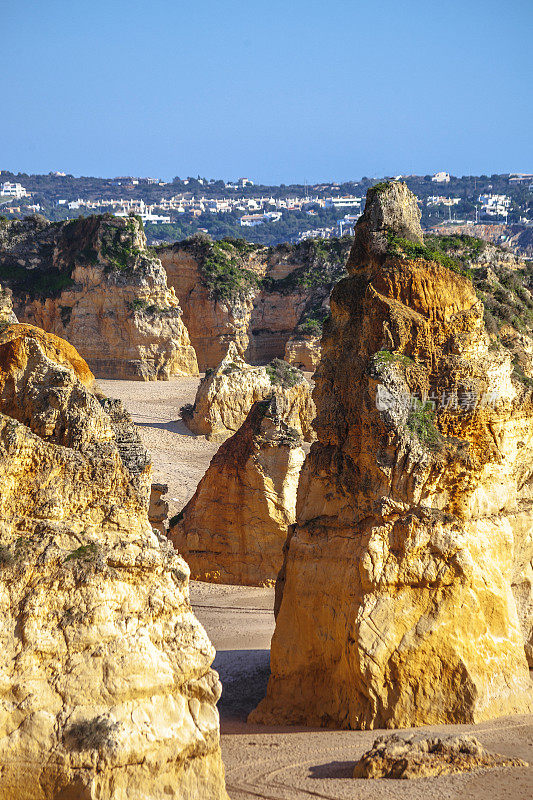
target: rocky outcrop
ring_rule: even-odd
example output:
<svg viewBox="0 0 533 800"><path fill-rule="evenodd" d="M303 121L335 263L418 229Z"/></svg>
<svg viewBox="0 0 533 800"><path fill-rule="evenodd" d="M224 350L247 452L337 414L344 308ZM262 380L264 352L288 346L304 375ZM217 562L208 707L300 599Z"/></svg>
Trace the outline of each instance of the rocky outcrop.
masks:
<svg viewBox="0 0 533 800"><path fill-rule="evenodd" d="M349 277L337 284L331 298L331 320L325 327L322 361L316 373L317 438L302 468L297 503L297 521L290 533L284 563L277 584L277 622L271 650L271 674L267 696L251 717L254 721L337 725L350 728L399 727L439 723L469 723L532 706L527 656L532 653L533 409L531 390L513 376L510 353L490 341L483 324L483 308L469 280L428 255L421 240L417 203L405 185L392 183L370 189L348 264Z"/></svg>
<svg viewBox="0 0 533 800"><path fill-rule="evenodd" d="M311 335L297 335L290 338L286 343L284 359L288 363L304 371L314 372L320 361L321 352L320 345L320 337Z"/></svg>
<svg viewBox="0 0 533 800"><path fill-rule="evenodd" d="M297 486L304 455L301 437L283 421L278 411L277 396L254 404L242 427L219 448L191 500L177 516L169 531L171 541L190 566L192 579L243 585L264 585L275 581L282 563L282 549L287 536L288 526L294 522Z"/></svg>
<svg viewBox="0 0 533 800"><path fill-rule="evenodd" d="M39 219L0 223L0 274L13 290L17 316L22 321L31 323L67 339L78 349L98 377L146 380L167 379L172 376L199 374L196 357L183 321L176 293L167 286L166 275L159 260L147 249L141 221L134 217L122 218L103 215L51 224Z"/></svg>
<svg viewBox="0 0 533 800"><path fill-rule="evenodd" d="M320 336L322 319L328 314L328 298L334 284L344 273L344 264L349 251L350 241L348 237L325 241L306 241L296 245L283 245L273 248L267 248L240 240L211 241L206 235L197 235L187 240L156 249L166 271L169 285L175 289L183 308L183 318L197 354L200 370L215 368L225 355L230 341L235 344L240 355L252 364L265 364L275 358L283 358L287 341L296 333L305 332L310 324L316 336Z"/></svg>
<svg viewBox="0 0 533 800"><path fill-rule="evenodd" d="M211 275L203 266L212 262L224 264L230 259L225 250L205 237L197 236L191 240L171 247L158 247L158 253L167 275L168 285L176 291L183 309L184 321L196 353L201 371L216 367L224 357L231 342L235 344L239 353L243 354L247 351L249 340L250 317L253 309L253 299L258 286L254 261L250 264L245 252L241 258L237 252L233 260L238 263L234 266L235 280L224 284L216 281L216 275L210 280ZM213 256L218 255L218 262Z"/></svg>
<svg viewBox="0 0 533 800"><path fill-rule="evenodd" d="M239 355L236 345L232 342L225 357L215 370L209 371L201 381L192 408L182 408L182 418L193 434L206 436L208 440L224 441L241 427L253 404L276 394L279 412L286 423L297 430L308 441L314 438L312 423L315 413L310 387L303 374L298 370L280 361L274 361L265 367L250 366Z"/></svg>
<svg viewBox="0 0 533 800"><path fill-rule="evenodd" d="M364 754L354 769L354 778L370 778L411 779L437 776L497 767L527 767L528 763L516 758L509 758L488 752L476 738L469 735L449 736L444 738L413 735L405 738L394 734L388 737L380 737L375 741L371 750Z"/></svg>
<svg viewBox="0 0 533 800"><path fill-rule="evenodd" d="M16 323L17 319L13 311L12 294L10 290L5 288L4 289L0 283L0 324L11 323Z"/></svg>
<svg viewBox="0 0 533 800"><path fill-rule="evenodd" d="M66 342L24 325L12 325L0 333L0 645L0 794L3 800L77 800L139 798L226 798L219 746L219 721L215 703L221 691L217 676L210 668L215 652L188 601L188 567L163 537L156 536L147 521L150 463L116 403L96 396L89 387L90 370Z"/></svg>

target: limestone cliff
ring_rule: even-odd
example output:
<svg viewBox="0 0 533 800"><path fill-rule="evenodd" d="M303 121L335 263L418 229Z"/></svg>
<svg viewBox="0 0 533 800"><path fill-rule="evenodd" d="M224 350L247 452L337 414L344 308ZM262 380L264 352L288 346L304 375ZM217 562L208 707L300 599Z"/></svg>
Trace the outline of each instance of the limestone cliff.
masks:
<svg viewBox="0 0 533 800"><path fill-rule="evenodd" d="M282 549L287 536L288 526L294 522L298 479L304 456L301 437L283 421L278 410L275 396L254 404L242 427L219 448L193 497L171 524L169 535L176 548L188 563L193 579L244 585L261 585L275 580L282 563Z"/></svg>
<svg viewBox="0 0 533 800"><path fill-rule="evenodd" d="M252 367L242 359L235 344L231 342L225 357L215 370L209 371L201 381L192 408L182 408L182 418L191 431L197 435L205 435L209 440L223 441L239 429L255 402L276 394L279 412L286 423L297 430L308 442L314 438L312 422L316 413L310 387L303 374L297 369L277 359L265 367Z"/></svg>
<svg viewBox="0 0 533 800"><path fill-rule="evenodd" d="M454 263L427 250L422 241L416 200L402 183L387 183L370 189L348 264L349 277L337 284L331 298L331 320L325 325L322 360L316 374L317 436L302 469L297 504L297 521L290 534L284 563L277 585L277 619L271 654L271 674L267 696L252 716L255 721L301 723L359 728L416 726L437 723L469 723L532 706L527 656L532 654L533 460L533 407L531 391L513 375L510 353L490 341L483 324L483 308L468 278L452 270Z"/></svg>
<svg viewBox="0 0 533 800"><path fill-rule="evenodd" d="M304 371L314 372L320 361L321 354L320 337L311 335L295 335L288 340L285 347L284 361Z"/></svg>
<svg viewBox="0 0 533 800"><path fill-rule="evenodd" d="M344 264L349 251L350 241L348 237L325 241L305 241L295 245L280 245L274 248L267 248L240 240L211 241L206 235L196 235L182 242L158 248L157 252L166 271L169 285L175 289L183 308L183 317L197 354L201 370L215 368L226 354L229 343L234 342L240 355L253 364L265 364L275 358L283 358L287 341L296 333L320 335L322 321L328 312L328 298L334 284L344 273Z"/></svg>
<svg viewBox="0 0 533 800"><path fill-rule="evenodd" d="M174 291L167 286L166 275L159 260L147 249L141 221L134 217L118 218L108 214L51 224L39 218L0 223L0 275L13 290L17 316L22 321L31 323L67 339L78 349L98 377L148 380L167 379L173 375L198 375L196 356L181 316L181 311Z"/></svg>
<svg viewBox="0 0 533 800"><path fill-rule="evenodd" d="M147 522L150 464L118 404L97 397L88 386L91 371L66 342L24 325L11 325L0 334L0 644L0 795L3 800L78 800L179 797L188 800L226 798L219 746L219 726L216 702L221 690L216 674L210 668L215 652L188 601L188 567L164 538L156 536Z"/></svg>

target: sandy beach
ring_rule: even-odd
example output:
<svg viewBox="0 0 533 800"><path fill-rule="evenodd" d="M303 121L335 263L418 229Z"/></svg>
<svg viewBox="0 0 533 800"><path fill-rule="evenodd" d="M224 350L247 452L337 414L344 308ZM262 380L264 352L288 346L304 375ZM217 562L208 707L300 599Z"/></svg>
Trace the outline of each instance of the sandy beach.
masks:
<svg viewBox="0 0 533 800"><path fill-rule="evenodd" d="M223 685L223 694L219 704L223 758L226 768L227 788L231 800L303 800L311 798L338 800L365 798L371 800L448 800L461 797L465 800L529 800L533 795L533 768L507 768L411 781L373 781L355 780L351 777L354 763L383 731L347 731L251 726L246 723L246 717L264 695L268 678L270 638L274 629L273 589L223 586L192 582L190 593L193 606L217 650L214 666L219 672ZM199 379L181 378L166 382L148 383L102 380L97 383L106 395L123 400L153 458L155 480L169 484L170 515L178 512L192 495L218 446L190 434L180 418L179 409L184 403L193 402ZM533 721L531 716L513 716L473 725L428 727L419 730L445 735L461 732L474 733L489 750L511 757L519 757L533 765Z"/></svg>

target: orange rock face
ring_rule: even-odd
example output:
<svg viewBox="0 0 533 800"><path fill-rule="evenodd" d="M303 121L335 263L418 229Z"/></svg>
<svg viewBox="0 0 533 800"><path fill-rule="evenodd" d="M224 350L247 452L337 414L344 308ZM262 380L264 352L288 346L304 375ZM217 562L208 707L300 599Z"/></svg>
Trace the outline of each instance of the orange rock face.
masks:
<svg viewBox="0 0 533 800"><path fill-rule="evenodd" d="M226 354L229 344L234 342L240 355L252 364L264 364L275 358L284 358L286 343L294 335L302 321L317 314L320 319L327 313L327 302L332 286L342 273L348 246L346 240L339 240L336 253L333 246L324 256L318 244L312 242L268 248L246 243L224 242L215 243L194 238L158 249L158 254L166 271L169 286L175 290L183 309L183 318L196 351L200 370L215 368ZM222 287L212 269L213 262L218 262L222 273L232 278Z"/></svg>
<svg viewBox="0 0 533 800"><path fill-rule="evenodd" d="M492 347L484 330L483 309L468 279L424 258L416 201L403 184L391 183L370 191L348 265L349 277L338 284L331 297L331 321L326 324L321 363L316 374L317 436L301 472L296 516L277 586L277 622L271 650L271 674L267 696L252 715L254 721L366 728L471 722L532 707L528 662L532 653L533 461L533 407L531 392L512 376L511 358L505 350Z"/></svg>
<svg viewBox="0 0 533 800"><path fill-rule="evenodd" d="M320 337L307 335L298 335L290 338L286 343L284 359L289 363L304 371L308 371L314 373L320 361L321 351Z"/></svg>
<svg viewBox="0 0 533 800"><path fill-rule="evenodd" d="M288 526L294 522L299 472L304 459L301 437L283 421L278 411L277 398L255 403L241 428L219 448L193 497L177 517L169 532L170 539L190 566L192 579L243 585L260 585L275 581L282 563L282 550L287 536Z"/></svg>
<svg viewBox="0 0 533 800"><path fill-rule="evenodd" d="M15 367L21 367L27 360L28 355L27 351L29 342L33 341L37 343L44 354L56 363L64 365L70 368L83 385L90 387L94 382L94 376L85 361L70 343L54 334L46 333L41 329L31 325L23 324L12 324L0 330L0 380L5 379Z"/></svg>

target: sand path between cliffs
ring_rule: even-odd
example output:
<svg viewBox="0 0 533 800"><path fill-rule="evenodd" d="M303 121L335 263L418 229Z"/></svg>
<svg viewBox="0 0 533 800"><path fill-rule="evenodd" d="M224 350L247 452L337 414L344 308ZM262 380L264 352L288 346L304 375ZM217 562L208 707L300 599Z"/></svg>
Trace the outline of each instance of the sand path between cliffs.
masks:
<svg viewBox="0 0 533 800"><path fill-rule="evenodd" d="M490 751L524 759L532 765L526 769L502 769L412 781L364 781L351 778L354 763L382 731L337 731L285 727L275 728L247 725L246 716L264 695L268 678L270 639L274 628L273 589L223 586L191 582L191 599L196 612L218 650L214 666L219 671L224 688L219 707L221 718L221 739L229 797L234 800L386 800L530 800L533 796L533 720L531 716L506 717L473 726L429 726L421 730L442 735L463 732L473 732ZM169 484L170 515L178 512L192 495L218 446L190 434L180 419L179 410L182 404L193 402L199 378L180 378L165 382L97 381L104 394L123 400L154 460L154 479Z"/></svg>

